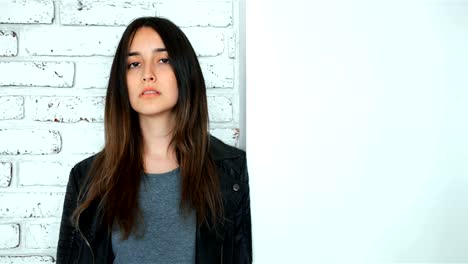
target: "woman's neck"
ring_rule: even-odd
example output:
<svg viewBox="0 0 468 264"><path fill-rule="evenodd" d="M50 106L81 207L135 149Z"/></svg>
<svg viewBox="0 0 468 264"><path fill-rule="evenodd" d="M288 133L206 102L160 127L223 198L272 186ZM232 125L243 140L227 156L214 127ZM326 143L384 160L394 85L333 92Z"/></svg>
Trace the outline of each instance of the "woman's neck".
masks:
<svg viewBox="0 0 468 264"><path fill-rule="evenodd" d="M139 116L140 126L141 132L143 137L144 153L145 156L149 155L150 156L161 158L168 158L173 151L170 145L173 135L173 129L175 124L174 119L172 115L166 115L162 116Z"/></svg>
<svg viewBox="0 0 468 264"><path fill-rule="evenodd" d="M175 125L175 121L172 115L159 116L140 116L140 126L144 144L143 155L144 169L146 173L161 173L171 171L179 166L174 148L170 143L173 137L173 129Z"/></svg>

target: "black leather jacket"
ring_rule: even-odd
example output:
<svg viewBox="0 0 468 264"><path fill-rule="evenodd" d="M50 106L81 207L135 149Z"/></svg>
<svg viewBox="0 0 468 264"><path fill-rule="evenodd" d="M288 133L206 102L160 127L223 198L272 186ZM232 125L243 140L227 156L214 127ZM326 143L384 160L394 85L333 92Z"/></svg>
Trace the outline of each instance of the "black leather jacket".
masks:
<svg viewBox="0 0 468 264"><path fill-rule="evenodd" d="M210 145L210 152L216 163L220 176L221 191L224 205L224 223L218 225L216 230L205 225L197 229L196 238L196 263L208 264L213 263L252 263L251 222L249 188L245 152L227 145L211 136ZM93 156L76 164L71 171L64 202L57 252L57 263L84 263L88 264L113 263L114 256L112 251L111 234L105 225L100 225L96 215L96 211L98 202L96 201L79 216L79 224L76 228L71 224L70 217L79 202L77 198L80 188L86 188L84 181L94 157Z"/></svg>

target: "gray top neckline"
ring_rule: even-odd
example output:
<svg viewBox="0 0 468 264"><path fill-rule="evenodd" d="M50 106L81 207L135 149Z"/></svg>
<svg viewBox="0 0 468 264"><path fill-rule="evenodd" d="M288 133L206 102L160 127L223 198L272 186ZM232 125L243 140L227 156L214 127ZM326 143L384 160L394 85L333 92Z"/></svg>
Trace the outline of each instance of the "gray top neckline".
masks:
<svg viewBox="0 0 468 264"><path fill-rule="evenodd" d="M180 167L178 167L170 171L161 173L146 173L144 174L150 177L160 177L174 175L174 174L178 174L180 170Z"/></svg>

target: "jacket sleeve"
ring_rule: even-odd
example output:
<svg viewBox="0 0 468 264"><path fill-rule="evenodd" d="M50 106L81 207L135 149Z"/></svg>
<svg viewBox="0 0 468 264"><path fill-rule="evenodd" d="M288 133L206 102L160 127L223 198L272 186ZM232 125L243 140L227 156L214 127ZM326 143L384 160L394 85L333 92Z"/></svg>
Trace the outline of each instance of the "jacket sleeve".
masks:
<svg viewBox="0 0 468 264"><path fill-rule="evenodd" d="M238 258L233 262L235 263L244 264L248 263L252 263L252 245L251 224L250 201L250 196L248 174L246 160L244 156L244 159L241 178L243 182L242 181L241 187L243 190L243 194L240 205L236 213L235 222L235 232L234 239L235 243L234 250L234 258Z"/></svg>
<svg viewBox="0 0 468 264"><path fill-rule="evenodd" d="M67 185L62 214L56 258L57 264L68 263L71 256L76 254L77 249L73 248L76 241L74 241L75 237L76 230L72 224L71 220L71 216L76 207L77 203L77 198L79 190L78 185L76 181L76 172L77 170L75 166L70 173L69 180Z"/></svg>

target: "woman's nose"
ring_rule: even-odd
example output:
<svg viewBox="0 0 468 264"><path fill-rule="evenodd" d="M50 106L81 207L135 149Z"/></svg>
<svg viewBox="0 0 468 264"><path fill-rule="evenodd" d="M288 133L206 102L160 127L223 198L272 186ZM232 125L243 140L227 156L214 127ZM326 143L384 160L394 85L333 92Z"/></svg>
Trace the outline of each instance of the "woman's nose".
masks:
<svg viewBox="0 0 468 264"><path fill-rule="evenodd" d="M144 72L143 75L143 81L154 81L156 78L154 71L152 68L153 67L146 67Z"/></svg>
<svg viewBox="0 0 468 264"><path fill-rule="evenodd" d="M152 75L146 75L143 77L143 81L154 81L155 79L156 78Z"/></svg>

